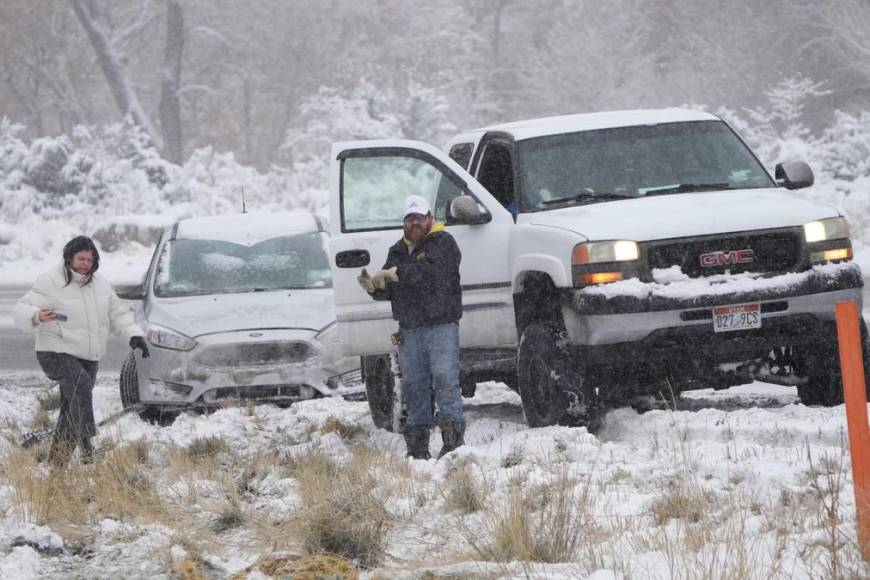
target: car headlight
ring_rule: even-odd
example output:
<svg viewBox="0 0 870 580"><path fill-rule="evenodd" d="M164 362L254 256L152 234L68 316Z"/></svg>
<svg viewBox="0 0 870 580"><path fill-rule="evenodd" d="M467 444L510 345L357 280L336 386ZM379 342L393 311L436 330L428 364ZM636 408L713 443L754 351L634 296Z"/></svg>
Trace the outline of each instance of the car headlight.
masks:
<svg viewBox="0 0 870 580"><path fill-rule="evenodd" d="M612 241L579 243L572 250L572 270L575 286L583 286L591 284L599 284L618 281L637 274L626 269L629 263L637 261L640 256L639 248L636 242L627 240L616 240Z"/></svg>
<svg viewBox="0 0 870 580"><path fill-rule="evenodd" d="M339 344L339 335L337 331L337 326L336 322L332 322L318 332L315 336L315 340L331 351L335 350Z"/></svg>
<svg viewBox="0 0 870 580"><path fill-rule="evenodd" d="M845 239L849 237L849 228L846 219L841 217L827 219L810 222L803 226L806 242L809 243L839 239Z"/></svg>
<svg viewBox="0 0 870 580"><path fill-rule="evenodd" d="M153 325L148 328L146 335L148 342L155 346L168 349L184 351L188 351L192 349L197 345L196 341L175 331L159 326Z"/></svg>

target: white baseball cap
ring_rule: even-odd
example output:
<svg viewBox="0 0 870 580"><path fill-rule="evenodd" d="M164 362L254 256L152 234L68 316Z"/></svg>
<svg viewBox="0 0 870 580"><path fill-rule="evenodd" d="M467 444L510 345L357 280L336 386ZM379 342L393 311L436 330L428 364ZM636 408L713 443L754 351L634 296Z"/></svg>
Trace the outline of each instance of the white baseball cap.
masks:
<svg viewBox="0 0 870 580"><path fill-rule="evenodd" d="M418 195L409 195L404 202L404 207L403 218L411 214L427 215L431 211L429 203L426 199Z"/></svg>

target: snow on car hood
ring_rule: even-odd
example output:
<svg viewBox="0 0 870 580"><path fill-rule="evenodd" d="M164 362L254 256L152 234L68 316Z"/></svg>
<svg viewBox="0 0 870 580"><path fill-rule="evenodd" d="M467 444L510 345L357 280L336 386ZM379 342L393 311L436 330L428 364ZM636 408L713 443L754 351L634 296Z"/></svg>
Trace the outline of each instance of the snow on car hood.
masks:
<svg viewBox="0 0 870 580"><path fill-rule="evenodd" d="M715 192L673 194L592 204L529 214L531 224L569 229L591 240L625 239L639 241L674 238L803 225L811 221L840 215L833 206L803 199L783 190L775 189L752 189Z"/></svg>
<svg viewBox="0 0 870 580"><path fill-rule="evenodd" d="M206 334L263 328L304 328L318 331L335 320L332 288L288 290L209 295L162 299L153 299L148 322L170 328L193 338Z"/></svg>

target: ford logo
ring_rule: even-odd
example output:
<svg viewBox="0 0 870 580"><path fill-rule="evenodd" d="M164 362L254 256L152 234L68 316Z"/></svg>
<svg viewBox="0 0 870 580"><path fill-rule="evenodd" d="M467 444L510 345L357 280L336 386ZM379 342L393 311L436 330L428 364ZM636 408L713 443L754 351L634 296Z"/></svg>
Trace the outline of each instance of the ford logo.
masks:
<svg viewBox="0 0 870 580"><path fill-rule="evenodd" d="M253 332L249 334L249 336L254 338L263 336L263 333L259 332Z"/></svg>

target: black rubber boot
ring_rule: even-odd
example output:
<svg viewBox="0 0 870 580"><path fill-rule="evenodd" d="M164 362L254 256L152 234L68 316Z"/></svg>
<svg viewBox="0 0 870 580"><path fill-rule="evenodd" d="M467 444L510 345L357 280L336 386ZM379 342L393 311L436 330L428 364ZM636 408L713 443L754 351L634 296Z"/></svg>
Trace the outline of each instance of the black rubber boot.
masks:
<svg viewBox="0 0 870 580"><path fill-rule="evenodd" d="M404 434L407 450L407 456L416 459L430 459L429 444L429 436L430 434L428 429L416 429L406 431Z"/></svg>
<svg viewBox="0 0 870 580"><path fill-rule="evenodd" d="M439 459L448 453L461 446L464 445L464 439L465 423L455 423L451 421L444 421L439 424L441 432L443 446L439 454Z"/></svg>

